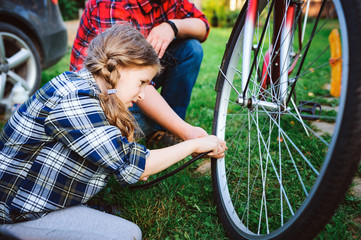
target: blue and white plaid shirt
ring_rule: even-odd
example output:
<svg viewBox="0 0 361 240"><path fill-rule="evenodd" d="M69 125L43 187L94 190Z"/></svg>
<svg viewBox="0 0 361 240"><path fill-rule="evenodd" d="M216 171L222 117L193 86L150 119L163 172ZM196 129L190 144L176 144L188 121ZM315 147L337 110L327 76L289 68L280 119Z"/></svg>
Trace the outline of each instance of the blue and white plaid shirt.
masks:
<svg viewBox="0 0 361 240"><path fill-rule="evenodd" d="M145 147L136 143L129 143L122 135L118 128L109 124L100 105L97 95L99 90L91 73L85 69L78 73L66 72L56 77L39 90L17 110L5 126L0 137L0 223L9 223L30 220L38 218L53 210L85 203L105 186L110 175L114 174L120 184L130 184L138 181L145 168L145 162L149 152Z"/></svg>

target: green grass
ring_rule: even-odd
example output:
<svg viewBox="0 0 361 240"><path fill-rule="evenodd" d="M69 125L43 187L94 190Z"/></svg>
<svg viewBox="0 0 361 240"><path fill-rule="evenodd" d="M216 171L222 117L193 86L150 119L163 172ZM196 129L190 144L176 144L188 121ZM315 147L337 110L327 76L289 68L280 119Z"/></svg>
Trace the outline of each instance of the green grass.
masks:
<svg viewBox="0 0 361 240"><path fill-rule="evenodd" d="M143 190L131 190L120 186L112 179L104 190L95 198L118 207L120 216L138 224L142 230L144 239L228 239L216 215L216 209L213 202L211 177L209 173L201 175L194 172L197 166L194 165L161 183L154 188ZM194 125L202 127L211 134L214 107L216 95L214 88L225 45L231 30L213 28L207 41L203 43L204 51L204 58L199 77L195 86L187 116L187 121ZM349 191L334 216L317 238L318 239L357 239L361 234L361 199L355 197ZM70 50L68 54L57 64L42 73L42 84L69 68ZM358 173L361 177L361 168Z"/></svg>
<svg viewBox="0 0 361 240"><path fill-rule="evenodd" d="M56 64L50 68L42 72L41 86L42 86L56 76L64 72L65 71L69 71L69 69L71 48L69 45L68 49L67 54Z"/></svg>

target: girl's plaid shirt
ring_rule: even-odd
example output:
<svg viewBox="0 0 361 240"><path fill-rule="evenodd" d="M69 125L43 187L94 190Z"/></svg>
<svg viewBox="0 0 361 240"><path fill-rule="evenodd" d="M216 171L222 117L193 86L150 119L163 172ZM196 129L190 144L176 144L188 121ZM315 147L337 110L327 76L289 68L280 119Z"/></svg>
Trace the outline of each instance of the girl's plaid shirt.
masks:
<svg viewBox="0 0 361 240"><path fill-rule="evenodd" d="M145 147L136 143L130 143L122 135L118 128L109 124L100 105L97 95L99 91L93 77L85 68L77 74L70 72L66 72L56 77L38 91L26 102L19 109L10 119L1 133L0 140L0 223L7 223L24 221L38 218L53 210L85 203L105 186L110 175L114 174L120 184L130 184L138 181L145 168L145 161L149 153Z"/></svg>

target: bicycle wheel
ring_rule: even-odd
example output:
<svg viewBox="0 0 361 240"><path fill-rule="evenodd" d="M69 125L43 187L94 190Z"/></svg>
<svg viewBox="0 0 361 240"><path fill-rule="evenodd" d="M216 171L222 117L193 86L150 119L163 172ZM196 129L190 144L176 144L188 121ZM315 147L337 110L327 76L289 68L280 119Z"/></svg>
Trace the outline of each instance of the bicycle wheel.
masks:
<svg viewBox="0 0 361 240"><path fill-rule="evenodd" d="M249 81L245 91L242 91L242 64L248 56L242 51L247 3L241 11L226 47L216 85L217 96L214 115L213 134L226 140L228 148L225 158L212 160L212 175L214 195L219 218L229 236L234 239L310 239L317 235L333 214L351 182L353 174L360 159L361 103L361 66L360 49L361 1L328 1L320 7L314 17L307 13L307 1L300 3L299 8L289 32L291 39L283 49L287 49L287 65L276 56L283 43L276 44L281 33L277 32L274 1L260 1L255 26L253 41L254 48L250 61L255 65L249 71ZM328 87L332 78L332 92L341 86L334 84L338 75L342 81L341 90L338 97L332 96ZM279 80L286 72L288 81L285 95L281 94ZM328 40L335 35L335 31L339 32L341 46L335 48L335 40ZM322 123L332 127L328 132L324 130L318 125ZM335 50L342 50L342 57L334 57ZM285 10L289 7L289 1L285 1Z"/></svg>

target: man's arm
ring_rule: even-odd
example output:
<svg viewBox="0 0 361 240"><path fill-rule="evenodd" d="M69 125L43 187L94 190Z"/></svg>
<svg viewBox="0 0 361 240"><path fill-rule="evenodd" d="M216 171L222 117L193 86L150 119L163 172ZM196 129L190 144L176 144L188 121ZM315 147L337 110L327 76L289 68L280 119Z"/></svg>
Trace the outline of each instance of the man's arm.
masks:
<svg viewBox="0 0 361 240"><path fill-rule="evenodd" d="M207 32L206 24L202 20L195 18L188 18L184 19L170 19L176 26L178 30L177 38L192 38L197 39L202 42L205 39ZM175 34L171 26L168 23L164 22L159 25L153 28L150 32L146 40L152 45L159 57L159 59L163 57L164 53L169 45L173 41Z"/></svg>
<svg viewBox="0 0 361 240"><path fill-rule="evenodd" d="M180 38L194 38L200 41L200 42L204 41L207 33L207 29L205 24L202 20L195 18L188 18L184 19L171 19L170 21L174 22L176 26L178 29L178 33L177 37Z"/></svg>

